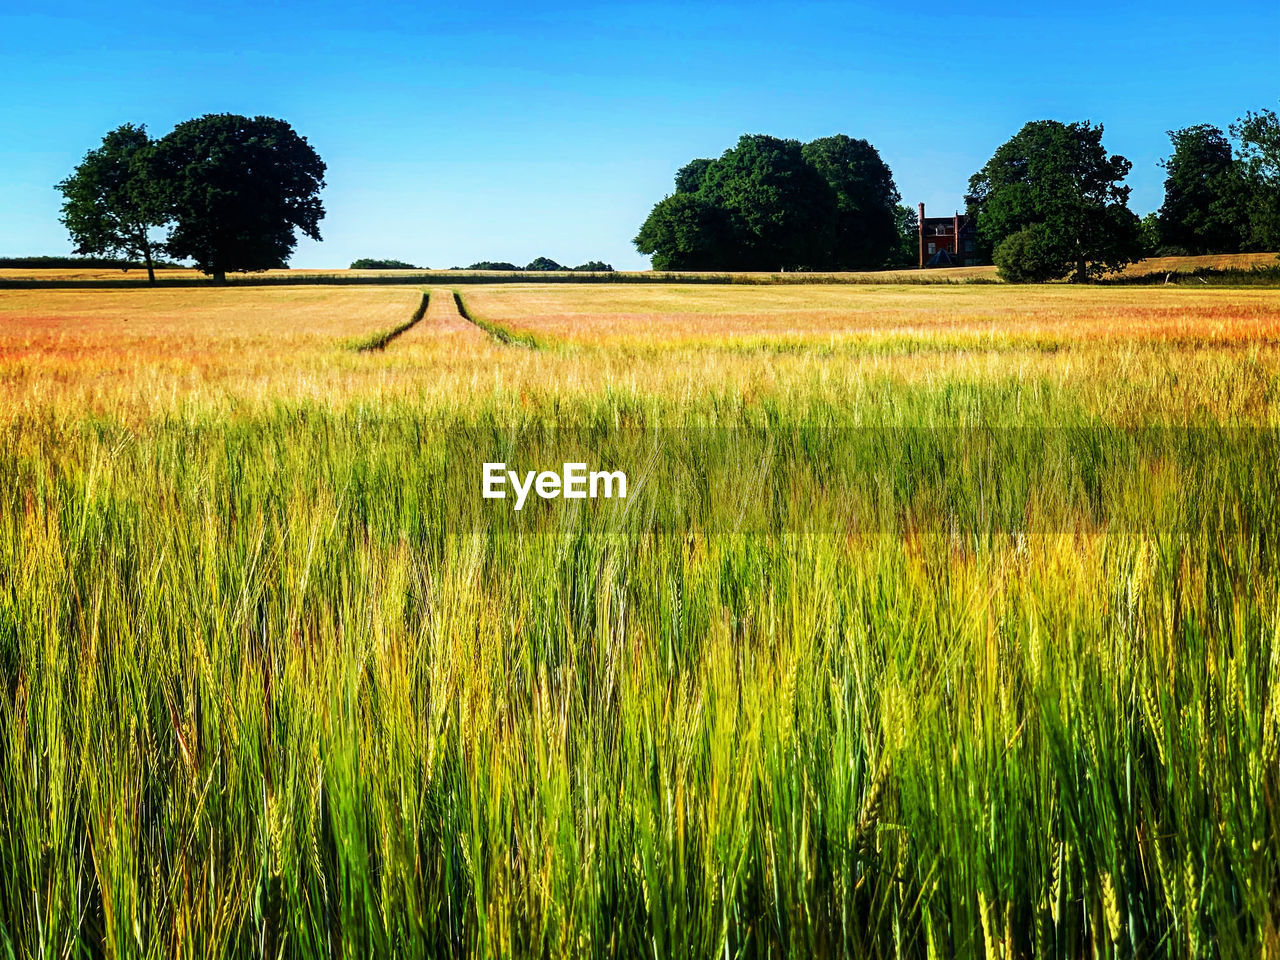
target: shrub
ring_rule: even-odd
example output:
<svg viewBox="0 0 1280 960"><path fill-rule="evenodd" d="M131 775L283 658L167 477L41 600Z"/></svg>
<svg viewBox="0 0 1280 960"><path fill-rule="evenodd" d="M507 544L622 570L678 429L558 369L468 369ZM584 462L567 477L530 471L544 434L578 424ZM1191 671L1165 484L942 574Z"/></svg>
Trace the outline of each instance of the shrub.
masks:
<svg viewBox="0 0 1280 960"><path fill-rule="evenodd" d="M1071 272L1072 263L1050 231L1044 224L1036 224L1010 234L995 247L993 258L1002 279L1017 283L1033 283L1059 279Z"/></svg>

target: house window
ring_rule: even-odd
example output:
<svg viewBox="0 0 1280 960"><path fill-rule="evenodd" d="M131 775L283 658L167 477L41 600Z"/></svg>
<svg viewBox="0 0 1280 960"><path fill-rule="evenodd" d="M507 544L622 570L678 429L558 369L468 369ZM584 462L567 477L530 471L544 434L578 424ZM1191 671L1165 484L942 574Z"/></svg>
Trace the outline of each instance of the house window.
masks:
<svg viewBox="0 0 1280 960"><path fill-rule="evenodd" d="M936 251L935 247L935 243L928 243L928 253L933 255Z"/></svg>

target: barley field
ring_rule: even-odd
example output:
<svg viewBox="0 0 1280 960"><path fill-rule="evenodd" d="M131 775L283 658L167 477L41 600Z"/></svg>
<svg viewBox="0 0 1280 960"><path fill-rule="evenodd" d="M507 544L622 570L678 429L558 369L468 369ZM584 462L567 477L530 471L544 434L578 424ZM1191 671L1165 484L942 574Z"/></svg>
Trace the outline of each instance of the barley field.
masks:
<svg viewBox="0 0 1280 960"><path fill-rule="evenodd" d="M1280 290L1229 287L805 286L448 284L436 285L0 290L0 957L432 957L1277 958L1280 941ZM482 462L542 469L581 459L629 474L626 500L535 503L521 511L478 497Z"/></svg>

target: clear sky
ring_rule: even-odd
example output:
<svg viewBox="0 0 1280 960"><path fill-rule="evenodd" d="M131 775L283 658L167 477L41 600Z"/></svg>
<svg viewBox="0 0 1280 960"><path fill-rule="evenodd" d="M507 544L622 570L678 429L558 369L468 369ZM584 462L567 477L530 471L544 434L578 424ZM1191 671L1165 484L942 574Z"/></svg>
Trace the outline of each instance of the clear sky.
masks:
<svg viewBox="0 0 1280 960"><path fill-rule="evenodd" d="M674 172L692 157L717 155L748 131L805 140L840 132L872 141L890 165L905 201L944 215L958 207L969 177L1024 121L1048 118L1102 122L1108 148L1133 160L1131 207L1140 214L1160 206L1167 130L1205 121L1224 127L1245 110L1280 106L1280 1L1049 3L650 2L614 3L357 4L329 2L136 3L121 5L0 1L0 256L70 252L53 187L111 127L135 121L159 136L183 119L214 111L285 118L312 143L329 166L323 243L300 242L293 266L342 266L360 256L394 257L437 268L494 258L522 263L542 254L568 264L602 258L621 268L647 267L630 242L653 203L670 191Z"/></svg>

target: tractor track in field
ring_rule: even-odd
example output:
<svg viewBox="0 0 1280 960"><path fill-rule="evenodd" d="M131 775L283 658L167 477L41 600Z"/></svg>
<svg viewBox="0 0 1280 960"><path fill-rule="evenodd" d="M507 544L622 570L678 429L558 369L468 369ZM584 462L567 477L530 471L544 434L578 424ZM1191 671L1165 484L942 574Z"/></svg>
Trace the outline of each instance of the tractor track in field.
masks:
<svg viewBox="0 0 1280 960"><path fill-rule="evenodd" d="M377 334L355 345L354 349L358 352L380 351L385 349L390 343L414 327L427 315L431 299L431 293L424 293L418 306L408 321L398 326Z"/></svg>
<svg viewBox="0 0 1280 960"><path fill-rule="evenodd" d="M540 350L546 349L548 344L536 336L478 316L471 312L461 294L457 290L443 289L432 289L423 293L421 301L410 318L403 324L348 344L350 348L359 353L383 351L396 342L406 345L440 337L468 339L479 337L501 346Z"/></svg>
<svg viewBox="0 0 1280 960"><path fill-rule="evenodd" d="M429 303L422 321L415 325L396 341L396 348L404 348L415 344L458 345L477 342L490 342L486 334L459 313L451 289L433 288L428 291Z"/></svg>
<svg viewBox="0 0 1280 960"><path fill-rule="evenodd" d="M506 346L516 346L534 350L543 350L546 344L530 333L514 330L503 325L477 316L469 309L460 292L454 290L451 295L458 316L481 330L496 342Z"/></svg>

